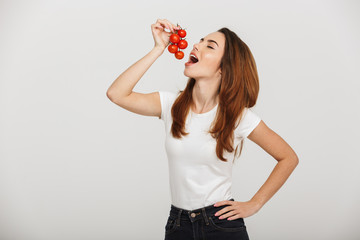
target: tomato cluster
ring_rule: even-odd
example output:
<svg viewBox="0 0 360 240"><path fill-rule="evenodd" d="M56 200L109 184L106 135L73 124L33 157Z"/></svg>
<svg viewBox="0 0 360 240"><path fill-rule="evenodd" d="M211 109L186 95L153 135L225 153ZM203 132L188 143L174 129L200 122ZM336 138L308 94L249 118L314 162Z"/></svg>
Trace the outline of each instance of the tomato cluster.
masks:
<svg viewBox="0 0 360 240"><path fill-rule="evenodd" d="M183 29L177 24L178 27L180 27L180 29L175 31L170 37L170 42L172 43L168 45L168 50L170 53L174 53L176 58L178 59L182 59L184 56L184 52L180 50L183 49L184 49L188 46L188 42L185 39L186 34L187 34L185 30Z"/></svg>

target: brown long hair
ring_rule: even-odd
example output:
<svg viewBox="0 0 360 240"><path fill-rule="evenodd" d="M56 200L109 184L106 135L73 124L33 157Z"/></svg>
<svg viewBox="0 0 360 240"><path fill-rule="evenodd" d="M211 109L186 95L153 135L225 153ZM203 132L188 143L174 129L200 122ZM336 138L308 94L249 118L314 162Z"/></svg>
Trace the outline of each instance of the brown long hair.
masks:
<svg viewBox="0 0 360 240"><path fill-rule="evenodd" d="M236 120L241 119L245 108L252 108L256 103L259 91L259 82L256 64L253 56L248 46L232 31L225 27L217 30L225 35L225 45L224 54L221 60L220 67L222 72L220 85L218 89L219 99L219 103L215 119L209 132L213 138L217 140L216 149L216 154L220 160L227 162L227 159L223 157L224 149L230 153L234 151L234 130L240 121ZM178 92L180 93L173 105L171 111L173 122L171 128L171 132L174 138L180 138L190 133L185 132L185 121L190 109L192 102L192 91L196 80L190 77L184 90ZM244 139L242 139L240 143L235 149L234 160L239 146L240 145L239 157L241 155Z"/></svg>

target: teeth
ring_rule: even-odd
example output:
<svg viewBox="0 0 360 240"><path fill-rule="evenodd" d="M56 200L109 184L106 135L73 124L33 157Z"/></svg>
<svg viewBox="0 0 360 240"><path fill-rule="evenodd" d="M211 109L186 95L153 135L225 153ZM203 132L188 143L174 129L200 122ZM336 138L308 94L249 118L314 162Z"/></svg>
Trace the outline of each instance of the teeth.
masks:
<svg viewBox="0 0 360 240"><path fill-rule="evenodd" d="M192 56L198 60L198 58L193 54L189 55Z"/></svg>

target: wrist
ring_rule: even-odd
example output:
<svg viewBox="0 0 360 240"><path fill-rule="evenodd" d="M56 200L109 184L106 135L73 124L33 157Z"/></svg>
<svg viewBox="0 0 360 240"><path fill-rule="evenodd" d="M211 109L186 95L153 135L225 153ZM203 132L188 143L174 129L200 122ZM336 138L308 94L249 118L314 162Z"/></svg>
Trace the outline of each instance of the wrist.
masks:
<svg viewBox="0 0 360 240"><path fill-rule="evenodd" d="M154 51L161 54L164 52L165 48L163 47L158 46L154 46L153 48L153 52Z"/></svg>
<svg viewBox="0 0 360 240"><path fill-rule="evenodd" d="M265 204L264 203L258 200L252 199L249 201L251 202L255 205L256 205L258 209L263 208L261 207Z"/></svg>

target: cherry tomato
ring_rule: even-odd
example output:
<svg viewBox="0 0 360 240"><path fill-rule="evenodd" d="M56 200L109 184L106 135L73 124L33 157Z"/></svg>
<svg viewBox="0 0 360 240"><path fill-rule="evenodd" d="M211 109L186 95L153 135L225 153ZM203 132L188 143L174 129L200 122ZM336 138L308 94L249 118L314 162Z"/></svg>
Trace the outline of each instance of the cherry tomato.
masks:
<svg viewBox="0 0 360 240"><path fill-rule="evenodd" d="M180 49L185 49L188 45L187 41L183 39L179 41L177 45Z"/></svg>
<svg viewBox="0 0 360 240"><path fill-rule="evenodd" d="M179 30L178 30L177 34L182 38L184 38L186 35L186 31L183 29Z"/></svg>
<svg viewBox="0 0 360 240"><path fill-rule="evenodd" d="M182 59L184 56L184 52L180 51L178 51L175 53L175 57L178 59Z"/></svg>
<svg viewBox="0 0 360 240"><path fill-rule="evenodd" d="M168 46L168 50L170 53L174 53L178 51L178 46L175 44L171 44Z"/></svg>
<svg viewBox="0 0 360 240"><path fill-rule="evenodd" d="M178 34L174 33L170 36L170 41L173 43L178 43L180 40L180 36Z"/></svg>
<svg viewBox="0 0 360 240"><path fill-rule="evenodd" d="M184 52L183 52L179 49L184 49L188 46L188 42L183 38L187 35L187 32L179 26L179 24L176 25L179 27L179 30L177 30L173 33L170 35L170 39L169 39L171 43L168 47L168 51L171 53L175 53L174 54L177 59L183 59L184 57Z"/></svg>

